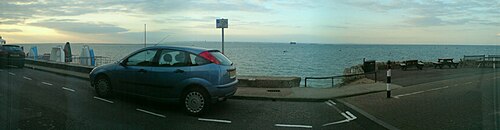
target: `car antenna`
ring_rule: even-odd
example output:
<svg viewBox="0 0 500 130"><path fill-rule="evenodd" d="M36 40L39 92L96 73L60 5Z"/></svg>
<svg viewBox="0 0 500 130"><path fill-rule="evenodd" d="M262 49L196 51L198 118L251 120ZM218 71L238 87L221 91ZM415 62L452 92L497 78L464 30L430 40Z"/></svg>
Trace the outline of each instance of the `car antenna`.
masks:
<svg viewBox="0 0 500 130"><path fill-rule="evenodd" d="M155 46L156 46L162 42L170 36L171 35L166 35L164 38L154 45Z"/></svg>

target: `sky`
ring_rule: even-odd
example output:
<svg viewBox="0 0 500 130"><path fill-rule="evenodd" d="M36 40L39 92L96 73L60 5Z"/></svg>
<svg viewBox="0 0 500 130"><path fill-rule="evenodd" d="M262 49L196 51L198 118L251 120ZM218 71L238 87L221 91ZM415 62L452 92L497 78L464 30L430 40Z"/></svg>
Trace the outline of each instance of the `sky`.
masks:
<svg viewBox="0 0 500 130"><path fill-rule="evenodd" d="M221 29L215 28L215 19L220 18L228 19L229 27L224 29L225 41L234 42L274 42L287 43L294 40L299 43L350 44L439 44L500 45L500 0L453 0L449 1L403 0L387 0L369 1L347 0L198 0L104 0L85 0L81 1L65 0L1 0L0 5L0 35L9 43L63 43L67 41L75 43L144 43L144 24L147 24L147 43L156 43L167 37L163 42L182 41L221 41Z"/></svg>

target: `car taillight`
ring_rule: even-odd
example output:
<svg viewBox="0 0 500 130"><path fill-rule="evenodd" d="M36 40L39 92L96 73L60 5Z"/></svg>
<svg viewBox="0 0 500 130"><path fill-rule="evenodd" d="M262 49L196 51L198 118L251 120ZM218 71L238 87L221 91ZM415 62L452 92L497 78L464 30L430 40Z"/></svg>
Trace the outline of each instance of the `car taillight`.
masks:
<svg viewBox="0 0 500 130"><path fill-rule="evenodd" d="M208 60L213 63L217 64L221 64L220 63L212 54L209 53L211 52L205 51L199 54L199 55L204 58Z"/></svg>

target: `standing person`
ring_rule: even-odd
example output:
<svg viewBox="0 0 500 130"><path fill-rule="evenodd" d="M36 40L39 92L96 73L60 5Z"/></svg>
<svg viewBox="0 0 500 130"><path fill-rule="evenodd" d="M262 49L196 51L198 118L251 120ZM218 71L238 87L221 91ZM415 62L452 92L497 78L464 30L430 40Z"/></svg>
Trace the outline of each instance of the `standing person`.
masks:
<svg viewBox="0 0 500 130"><path fill-rule="evenodd" d="M2 38L0 35L0 44L6 44L6 41L3 39Z"/></svg>

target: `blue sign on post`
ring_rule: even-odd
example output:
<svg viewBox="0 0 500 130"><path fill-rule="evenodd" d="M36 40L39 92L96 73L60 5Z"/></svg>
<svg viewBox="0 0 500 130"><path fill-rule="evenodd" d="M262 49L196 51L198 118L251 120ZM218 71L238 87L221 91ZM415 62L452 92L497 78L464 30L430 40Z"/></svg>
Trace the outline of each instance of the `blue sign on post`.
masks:
<svg viewBox="0 0 500 130"><path fill-rule="evenodd" d="M224 55L224 28L228 28L228 19L224 19L223 18L219 19L216 19L216 28L222 28L222 52Z"/></svg>

